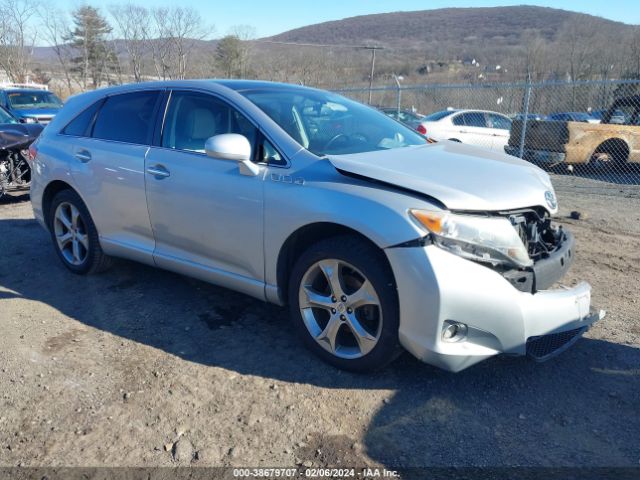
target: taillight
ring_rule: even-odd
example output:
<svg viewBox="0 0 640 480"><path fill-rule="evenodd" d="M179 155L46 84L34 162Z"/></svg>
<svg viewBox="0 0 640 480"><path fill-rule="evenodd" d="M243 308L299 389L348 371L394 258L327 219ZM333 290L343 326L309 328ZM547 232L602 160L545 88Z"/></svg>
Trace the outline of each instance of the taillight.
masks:
<svg viewBox="0 0 640 480"><path fill-rule="evenodd" d="M37 155L37 148L34 142L29 147L28 151L29 153L29 161L34 161Z"/></svg>
<svg viewBox="0 0 640 480"><path fill-rule="evenodd" d="M420 124L419 126L418 124L417 130L416 128L417 132L418 132L423 135L426 136L427 132L427 130L424 125Z"/></svg>

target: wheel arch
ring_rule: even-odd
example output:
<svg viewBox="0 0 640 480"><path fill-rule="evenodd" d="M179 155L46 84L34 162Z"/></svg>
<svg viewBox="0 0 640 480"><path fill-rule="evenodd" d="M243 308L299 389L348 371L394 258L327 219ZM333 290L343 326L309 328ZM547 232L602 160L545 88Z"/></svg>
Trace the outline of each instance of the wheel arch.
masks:
<svg viewBox="0 0 640 480"><path fill-rule="evenodd" d="M287 293L289 285L289 277L294 264L301 254L305 251L312 245L322 240L343 235L348 235L356 237L378 249L381 253L387 264L389 271L393 272L387 256L382 248L370 238L362 233L352 228L338 223L330 222L315 222L301 227L291 233L282 245L278 255L276 267L276 276L278 296L281 304L287 304Z"/></svg>
<svg viewBox="0 0 640 480"><path fill-rule="evenodd" d="M46 185L42 195L42 213L45 223L48 229L50 218L49 219L51 203L54 197L60 192L64 190L71 190L77 192L70 184L64 181L60 180L55 180Z"/></svg>
<svg viewBox="0 0 640 480"><path fill-rule="evenodd" d="M592 158L595 154L600 153L610 153L613 155L621 153L623 157L625 162L628 161L631 151L629 143L626 139L619 137L614 137L605 140L599 143L593 150L589 158Z"/></svg>

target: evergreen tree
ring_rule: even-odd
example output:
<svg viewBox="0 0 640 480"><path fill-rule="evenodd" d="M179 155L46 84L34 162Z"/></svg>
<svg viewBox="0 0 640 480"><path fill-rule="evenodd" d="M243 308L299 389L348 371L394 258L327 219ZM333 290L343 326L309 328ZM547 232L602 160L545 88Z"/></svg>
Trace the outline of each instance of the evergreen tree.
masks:
<svg viewBox="0 0 640 480"><path fill-rule="evenodd" d="M82 84L85 89L90 81L93 88L97 88L113 63L114 53L108 46L106 37L112 30L106 19L102 16L97 8L85 5L76 9L72 14L74 26L67 39L77 55L72 58L73 70L80 74Z"/></svg>
<svg viewBox="0 0 640 480"><path fill-rule="evenodd" d="M216 59L219 66L222 70L227 78L242 76L244 64L246 59L246 49L237 35L228 35L219 40L216 50Z"/></svg>

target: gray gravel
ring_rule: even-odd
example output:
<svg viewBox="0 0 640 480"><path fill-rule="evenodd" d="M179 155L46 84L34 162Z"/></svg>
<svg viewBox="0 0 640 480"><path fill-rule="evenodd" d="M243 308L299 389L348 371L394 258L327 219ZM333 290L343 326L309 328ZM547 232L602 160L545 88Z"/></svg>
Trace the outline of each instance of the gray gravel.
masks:
<svg viewBox="0 0 640 480"><path fill-rule="evenodd" d="M336 371L308 354L293 335L284 310L214 286L121 260L107 274L81 278L65 271L55 256L46 233L35 222L25 195L0 207L0 466L75 466L260 465L264 466L327 465L447 466L452 465L637 466L640 461L640 320L637 301L640 288L640 201L632 193L611 195L610 189L594 195L558 182L562 222L576 234L579 252L566 283L584 279L593 283L595 304L608 310L608 316L571 349L550 362L538 365L524 358L496 357L459 374L445 373L405 356L384 371L369 375L354 375ZM580 220L568 219L571 210L584 213Z"/></svg>

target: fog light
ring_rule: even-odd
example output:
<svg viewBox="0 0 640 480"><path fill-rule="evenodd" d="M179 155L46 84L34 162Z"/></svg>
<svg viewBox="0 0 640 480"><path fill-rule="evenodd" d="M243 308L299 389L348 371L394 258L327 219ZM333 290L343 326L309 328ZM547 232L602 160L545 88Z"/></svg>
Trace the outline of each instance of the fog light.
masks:
<svg viewBox="0 0 640 480"><path fill-rule="evenodd" d="M442 340L445 342L454 343L462 340L466 337L468 328L466 324L461 323L452 321L446 321L443 325L442 336Z"/></svg>

